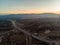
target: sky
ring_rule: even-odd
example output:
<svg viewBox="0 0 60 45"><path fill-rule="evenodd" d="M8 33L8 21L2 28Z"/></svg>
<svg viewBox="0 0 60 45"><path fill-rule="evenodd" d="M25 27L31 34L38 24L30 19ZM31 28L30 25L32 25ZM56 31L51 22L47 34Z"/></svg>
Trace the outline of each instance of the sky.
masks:
<svg viewBox="0 0 60 45"><path fill-rule="evenodd" d="M60 14L60 0L0 0L0 14L23 14L28 13L26 14L37 13L56 13Z"/></svg>

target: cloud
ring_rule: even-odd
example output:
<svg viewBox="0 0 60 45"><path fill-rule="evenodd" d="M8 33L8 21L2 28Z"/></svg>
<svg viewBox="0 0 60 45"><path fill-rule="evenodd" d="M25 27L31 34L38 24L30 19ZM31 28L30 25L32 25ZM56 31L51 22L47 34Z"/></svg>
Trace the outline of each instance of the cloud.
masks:
<svg viewBox="0 0 60 45"><path fill-rule="evenodd" d="M59 11L53 10L46 10L42 9L38 10L25 10L15 9L17 10L13 10L5 11L0 11L0 14L29 14L36 13L34 14L45 13L55 13L59 14Z"/></svg>

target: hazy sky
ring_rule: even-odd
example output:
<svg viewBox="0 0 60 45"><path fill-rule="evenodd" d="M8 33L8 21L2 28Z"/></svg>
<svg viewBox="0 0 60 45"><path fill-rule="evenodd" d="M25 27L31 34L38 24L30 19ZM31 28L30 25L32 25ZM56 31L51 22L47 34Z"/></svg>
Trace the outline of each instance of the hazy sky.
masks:
<svg viewBox="0 0 60 45"><path fill-rule="evenodd" d="M0 14L9 14L14 13L12 14L19 13L44 13L48 12L55 13L59 13L60 9L60 0L0 0Z"/></svg>

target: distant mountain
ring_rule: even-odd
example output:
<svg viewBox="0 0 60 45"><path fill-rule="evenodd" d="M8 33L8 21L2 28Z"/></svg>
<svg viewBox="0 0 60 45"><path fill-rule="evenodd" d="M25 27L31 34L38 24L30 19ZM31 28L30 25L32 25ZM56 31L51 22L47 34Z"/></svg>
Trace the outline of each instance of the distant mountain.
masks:
<svg viewBox="0 0 60 45"><path fill-rule="evenodd" d="M4 15L0 15L0 20L3 19L26 19L39 18L60 18L60 14L48 13L42 13L40 14L12 14Z"/></svg>

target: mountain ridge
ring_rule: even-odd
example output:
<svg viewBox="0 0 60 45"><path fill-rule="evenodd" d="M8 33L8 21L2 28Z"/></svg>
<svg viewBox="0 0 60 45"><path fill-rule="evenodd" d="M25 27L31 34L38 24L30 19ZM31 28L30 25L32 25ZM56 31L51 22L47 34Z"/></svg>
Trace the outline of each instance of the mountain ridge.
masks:
<svg viewBox="0 0 60 45"><path fill-rule="evenodd" d="M0 15L0 19L29 19L32 18L30 19L37 18L60 18L60 14L50 13L43 13L39 14L12 14L4 15Z"/></svg>

